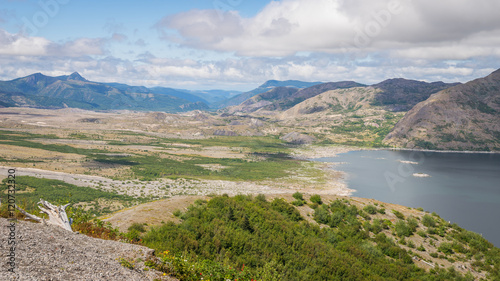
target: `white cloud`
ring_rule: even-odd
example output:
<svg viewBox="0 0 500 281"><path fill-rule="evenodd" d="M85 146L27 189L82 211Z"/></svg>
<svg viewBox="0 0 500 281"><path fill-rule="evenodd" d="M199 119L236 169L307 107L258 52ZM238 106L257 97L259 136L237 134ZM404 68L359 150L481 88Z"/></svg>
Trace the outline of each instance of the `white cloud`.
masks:
<svg viewBox="0 0 500 281"><path fill-rule="evenodd" d="M135 85L181 87L204 89L217 88L248 90L250 85L258 85L269 79L285 80L290 79L309 81L333 81L352 80L367 84L373 84L389 78L399 77L430 81L463 82L486 75L498 67L500 51L500 18L496 15L500 7L500 1L488 0L443 0L437 1L425 0L273 0L252 18L246 18L233 11L223 13L213 10L193 10L166 17L155 25L163 39L168 42L165 47L136 29L133 34L127 33L124 25L109 21L105 28L110 38L80 38L63 43L57 43L41 37L29 37L0 30L0 79L9 79L40 72L49 75L59 75L77 71L90 80L104 82L116 81Z"/></svg>
<svg viewBox="0 0 500 281"><path fill-rule="evenodd" d="M428 0L284 0L271 2L253 18L244 18L235 12L218 13L214 10L193 10L163 19L157 26L167 40L171 40L175 37L176 42L189 47L235 53L242 56L289 56L301 51L332 53L373 51L391 49L404 56L413 55L417 58L454 59L464 59L476 56L498 55L497 47L498 36L488 36L487 33L500 31L500 18L498 14L500 7L500 1L488 0L442 0L438 1ZM452 47L468 40L466 48ZM488 44L492 48L474 48ZM479 43L475 44L470 38Z"/></svg>
<svg viewBox="0 0 500 281"><path fill-rule="evenodd" d="M7 55L16 56L21 55L26 56L45 55L52 42L44 38L40 37L25 37L17 34L11 34L1 29L0 30L0 55Z"/></svg>
<svg viewBox="0 0 500 281"><path fill-rule="evenodd" d="M55 43L43 37L31 37L18 34L12 34L0 28L0 55L23 56L67 56L72 57L86 55L100 55L104 53L104 40L102 39L81 38L61 44Z"/></svg>

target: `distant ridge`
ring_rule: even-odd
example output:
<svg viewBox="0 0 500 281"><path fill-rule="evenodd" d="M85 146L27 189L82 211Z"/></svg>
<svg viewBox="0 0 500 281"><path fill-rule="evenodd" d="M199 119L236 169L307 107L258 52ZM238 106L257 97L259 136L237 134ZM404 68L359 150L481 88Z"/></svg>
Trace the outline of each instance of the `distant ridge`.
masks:
<svg viewBox="0 0 500 281"><path fill-rule="evenodd" d="M212 106L215 108L224 108L230 106L238 105L250 98L257 95L268 91L276 87L288 87L301 89L316 85L322 82L306 82L295 80L280 81L276 80L269 80L257 88L251 91L242 93L227 100L217 103Z"/></svg>
<svg viewBox="0 0 500 281"><path fill-rule="evenodd" d="M343 81L339 82L333 82L317 84L306 88L276 87L263 93L258 94L246 100L239 105L227 108L229 113L240 112L253 112L258 110L271 111L284 111L308 99L330 90L355 87L365 86L365 85L350 81Z"/></svg>
<svg viewBox="0 0 500 281"><path fill-rule="evenodd" d="M81 76L77 71L69 75L54 77L48 76L38 73L8 81L0 81L0 106L5 107L65 108L69 107L93 110L151 110L171 112L175 112L199 109L208 109L206 101L193 95L172 90L167 93L163 93L159 90L155 91L142 86L133 86L117 83L100 83L90 81Z"/></svg>

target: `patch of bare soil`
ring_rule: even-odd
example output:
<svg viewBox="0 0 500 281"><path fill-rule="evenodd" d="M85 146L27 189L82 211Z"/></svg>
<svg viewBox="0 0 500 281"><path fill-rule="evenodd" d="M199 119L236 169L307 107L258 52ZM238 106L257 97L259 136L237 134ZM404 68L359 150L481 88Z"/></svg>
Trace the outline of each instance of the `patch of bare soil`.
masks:
<svg viewBox="0 0 500 281"><path fill-rule="evenodd" d="M173 213L178 210L183 211L197 200L204 200L209 199L209 197L203 196L174 196L176 197L151 202L128 208L119 211L107 216L103 217L104 221L110 222L113 226L118 228L122 231L126 231L133 223L144 223L150 226L159 225L171 221L177 223L180 221Z"/></svg>

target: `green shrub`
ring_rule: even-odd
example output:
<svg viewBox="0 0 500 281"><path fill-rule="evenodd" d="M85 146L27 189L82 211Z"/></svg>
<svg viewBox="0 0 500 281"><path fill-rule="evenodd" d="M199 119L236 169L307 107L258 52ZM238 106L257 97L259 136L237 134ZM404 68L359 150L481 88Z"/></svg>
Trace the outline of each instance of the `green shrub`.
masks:
<svg viewBox="0 0 500 281"><path fill-rule="evenodd" d="M122 258L119 259L121 265L124 267L129 268L127 269L133 270L135 266L132 262L126 259Z"/></svg>
<svg viewBox="0 0 500 281"><path fill-rule="evenodd" d="M180 217L182 214L181 210L177 209L173 212L173 215L176 217Z"/></svg>
<svg viewBox="0 0 500 281"><path fill-rule="evenodd" d="M422 224L423 222L424 226L429 227L434 227L436 226L436 222L434 218L431 216L427 214L423 216Z"/></svg>
<svg viewBox="0 0 500 281"><path fill-rule="evenodd" d="M369 214L373 215L377 213L377 208L375 206L371 205L368 205L364 207L363 210Z"/></svg>
<svg viewBox="0 0 500 281"><path fill-rule="evenodd" d="M438 250L439 251L447 255L455 253L453 251L453 245L451 243L443 242L439 245Z"/></svg>
<svg viewBox="0 0 500 281"><path fill-rule="evenodd" d="M320 195L319 195L315 194L317 195L313 195L310 197L310 201L313 203L320 205L323 203L321 199Z"/></svg>
<svg viewBox="0 0 500 281"><path fill-rule="evenodd" d="M427 234L422 230L418 230L417 233L418 235L424 238L428 237L427 236Z"/></svg>
<svg viewBox="0 0 500 281"><path fill-rule="evenodd" d="M418 226L418 221L412 216L407 219L408 225L408 226L413 234L414 231L415 232Z"/></svg>
<svg viewBox="0 0 500 281"><path fill-rule="evenodd" d="M303 198L303 194L299 192L295 192L292 196L297 200L303 201L304 200Z"/></svg>
<svg viewBox="0 0 500 281"><path fill-rule="evenodd" d="M295 200L291 203L295 206L303 206L305 203L305 201L301 200Z"/></svg>
<svg viewBox="0 0 500 281"><path fill-rule="evenodd" d="M427 233L431 235L436 234L437 232L435 228L434 227L430 227L427 229Z"/></svg>
<svg viewBox="0 0 500 281"><path fill-rule="evenodd" d="M405 221L401 220L400 220L396 222L395 227L396 235L400 237L408 237L412 235L413 234L412 230Z"/></svg>
<svg viewBox="0 0 500 281"><path fill-rule="evenodd" d="M366 220L369 220L367 221L371 220L371 219L370 215L366 212L362 210L360 210L359 209L358 214Z"/></svg>
<svg viewBox="0 0 500 281"><path fill-rule="evenodd" d="M396 210L392 210L393 214L395 214L396 217L402 220L406 219L405 218L405 216L400 212Z"/></svg>
<svg viewBox="0 0 500 281"><path fill-rule="evenodd" d="M382 223L380 219L375 219L372 224L371 227L371 231L375 234L377 234L381 232L383 228L383 227Z"/></svg>
<svg viewBox="0 0 500 281"><path fill-rule="evenodd" d="M415 248L415 245L413 241L412 240L408 240L407 245L409 248Z"/></svg>
<svg viewBox="0 0 500 281"><path fill-rule="evenodd" d="M134 230L141 233L146 232L146 230L144 226L144 224L138 223L137 222L133 223L130 227L129 226L127 230L130 231L134 231Z"/></svg>

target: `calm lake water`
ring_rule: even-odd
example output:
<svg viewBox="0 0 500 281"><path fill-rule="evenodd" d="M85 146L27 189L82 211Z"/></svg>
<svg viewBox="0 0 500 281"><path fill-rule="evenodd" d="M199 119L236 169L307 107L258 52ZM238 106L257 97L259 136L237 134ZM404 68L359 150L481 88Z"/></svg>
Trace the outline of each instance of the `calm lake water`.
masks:
<svg viewBox="0 0 500 281"><path fill-rule="evenodd" d="M462 153L448 153L380 150L370 150L366 151L356 151L340 154L336 157L315 159L316 161L340 163L333 168L347 173L346 182L350 188L356 190L353 196L376 199L385 202L398 204L416 208L421 206L427 211L438 213L443 219L456 223L464 228L481 234L496 246L500 248L500 154ZM429 175L429 177L415 177L419 175Z"/></svg>

